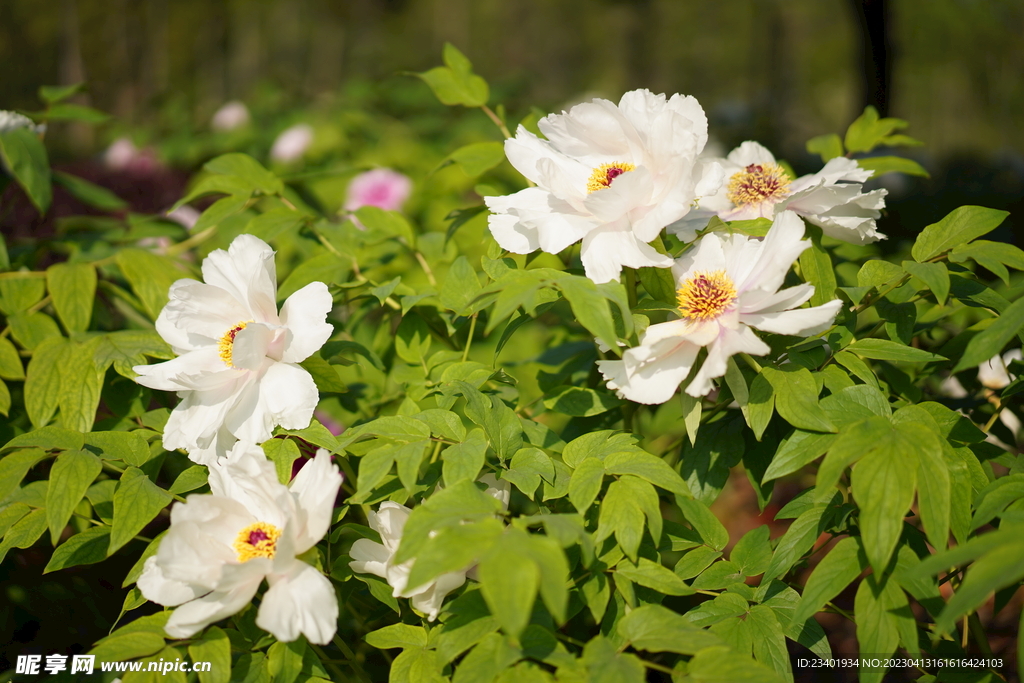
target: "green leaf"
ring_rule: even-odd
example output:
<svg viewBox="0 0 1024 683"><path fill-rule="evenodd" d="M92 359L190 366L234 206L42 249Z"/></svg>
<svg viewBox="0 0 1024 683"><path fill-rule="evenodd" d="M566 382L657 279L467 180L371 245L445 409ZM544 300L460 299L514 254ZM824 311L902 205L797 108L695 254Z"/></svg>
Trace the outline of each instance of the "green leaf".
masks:
<svg viewBox="0 0 1024 683"><path fill-rule="evenodd" d="M426 72L414 74L428 84L436 96L442 103L450 106L459 105L470 107L480 107L486 104L489 98L489 89L485 80L472 73L469 61L450 42L444 45L444 60L448 67L436 67Z"/></svg>
<svg viewBox="0 0 1024 683"><path fill-rule="evenodd" d="M723 642L717 635L694 625L683 616L657 604L649 604L639 607L623 617L617 625L618 634L629 641L634 648L654 652L672 652L688 655L694 654L705 648L718 646Z"/></svg>
<svg viewBox="0 0 1024 683"><path fill-rule="evenodd" d="M75 508L85 495L86 491L99 474L102 468L99 458L85 450L63 451L55 460L50 473L50 484L47 490L46 505L48 523L52 543L56 545Z"/></svg>
<svg viewBox="0 0 1024 683"><path fill-rule="evenodd" d="M1008 243L983 240L977 240L969 244L956 246L949 256L950 260L959 263L972 259L998 276L1008 285L1010 284L1006 265L1019 271L1024 270L1024 251Z"/></svg>
<svg viewBox="0 0 1024 683"><path fill-rule="evenodd" d="M70 567L101 562L106 559L111 527L101 526L90 528L81 533L73 535L65 542L57 547L43 572L47 573Z"/></svg>
<svg viewBox="0 0 1024 683"><path fill-rule="evenodd" d="M53 304L59 318L69 333L85 331L88 327L91 316L97 281L95 268L87 264L60 263L49 267L47 271L47 285L53 300Z"/></svg>
<svg viewBox="0 0 1024 683"><path fill-rule="evenodd" d="M517 639L528 623L541 578L539 566L531 561L526 561L513 545L503 542L495 546L490 554L481 561L478 571L481 584L481 590L488 606L506 633Z"/></svg>
<svg viewBox="0 0 1024 683"><path fill-rule="evenodd" d="M824 454L835 440L835 435L796 430L783 441L762 478L762 483L777 479L797 471Z"/></svg>
<svg viewBox="0 0 1024 683"><path fill-rule="evenodd" d="M305 638L301 637L297 640L289 642L275 642L269 649L267 655L267 669L271 676L271 683L294 683L302 671L303 655L306 648Z"/></svg>
<svg viewBox="0 0 1024 683"><path fill-rule="evenodd" d="M101 640L99 644L88 652L101 661L122 661L150 655L164 648L164 638L157 633L149 631L137 631L120 634L116 633Z"/></svg>
<svg viewBox="0 0 1024 683"><path fill-rule="evenodd" d="M643 532L644 514L629 488L621 481L615 481L609 487L600 507L599 521L596 541L600 542L614 533L619 545L629 558L635 561Z"/></svg>
<svg viewBox="0 0 1024 683"><path fill-rule="evenodd" d="M918 263L911 261L902 261L903 270L922 281L935 296L938 304L944 305L950 290L950 281L948 269L944 263Z"/></svg>
<svg viewBox="0 0 1024 683"><path fill-rule="evenodd" d="M691 588L677 575L660 564L640 556L637 565L625 559L616 566L615 572L638 584L655 590L662 594L675 596L692 595L695 591Z"/></svg>
<svg viewBox="0 0 1024 683"><path fill-rule="evenodd" d="M476 389L466 382L458 379L455 383L467 401L466 414L472 421L483 428L492 447L502 460L507 459L522 447L522 429L516 414L496 396L491 396L489 401Z"/></svg>
<svg viewBox="0 0 1024 683"><path fill-rule="evenodd" d="M397 330L395 340L395 350L397 355L407 363L419 364L424 363L429 351L431 343L431 337L428 325L420 316L414 313L409 313L402 318Z"/></svg>
<svg viewBox="0 0 1024 683"><path fill-rule="evenodd" d="M346 393L348 389L347 385L341 380L335 367L326 361L316 352L298 364L310 373L320 394L331 393Z"/></svg>
<svg viewBox="0 0 1024 683"><path fill-rule="evenodd" d="M12 548L27 548L31 546L40 538L47 528L46 513L44 509L36 509L21 519L8 530L0 544L0 563L4 559L8 551Z"/></svg>
<svg viewBox="0 0 1024 683"><path fill-rule="evenodd" d="M636 656L618 652L614 644L602 635L598 635L584 647L581 661L587 668L588 679L589 683L643 683L645 679L645 671L643 666Z"/></svg>
<svg viewBox="0 0 1024 683"><path fill-rule="evenodd" d="M673 278L671 268L665 268L643 267L636 270L641 282L648 293L656 301L668 303L674 303L676 296L676 284Z"/></svg>
<svg viewBox="0 0 1024 683"><path fill-rule="evenodd" d="M69 341L62 359L64 364L61 368L60 391L58 398L61 426L83 432L91 431L95 419L101 395L106 367L97 367L93 359L102 338L94 337L85 343Z"/></svg>
<svg viewBox="0 0 1024 683"><path fill-rule="evenodd" d="M0 337L0 378L11 380L24 380L25 374L23 366L17 351L13 344L5 337Z"/></svg>
<svg viewBox="0 0 1024 683"><path fill-rule="evenodd" d="M453 163L458 164L469 177L476 177L501 163L505 158L504 145L500 142L480 142L464 146L452 153L442 161L438 168Z"/></svg>
<svg viewBox="0 0 1024 683"><path fill-rule="evenodd" d="M569 485L569 498L575 508L582 514L590 508L600 491L603 481L605 470L602 461L596 458L588 458L580 462L573 472Z"/></svg>
<svg viewBox="0 0 1024 683"><path fill-rule="evenodd" d="M907 122L903 120L894 118L880 118L876 109L869 104L862 114L848 128L844 141L847 152L869 152L877 146L883 144L887 144L886 138L896 131L907 127Z"/></svg>
<svg viewBox="0 0 1024 683"><path fill-rule="evenodd" d="M10 453L0 459L0 502L5 499L18 489L23 478L32 467L46 456L45 452L38 448L28 448Z"/></svg>
<svg viewBox="0 0 1024 683"><path fill-rule="evenodd" d="M139 468L129 467L122 476L114 496L114 515L108 555L112 554L127 543L167 506L171 499L169 494L155 485Z"/></svg>
<svg viewBox="0 0 1024 683"><path fill-rule="evenodd" d="M191 230L196 233L219 225L227 219L244 210L250 201L250 196L229 196L220 199L204 210Z"/></svg>
<svg viewBox="0 0 1024 683"><path fill-rule="evenodd" d="M867 260L862 266L858 272L857 277L857 283L860 288L869 288L874 287L879 288L888 283L896 281L904 274L901 267L887 261L875 258Z"/></svg>
<svg viewBox="0 0 1024 683"><path fill-rule="evenodd" d="M824 504L816 504L803 512L796 518L778 542L769 565L765 571L762 580L762 585L767 585L772 579L784 576L808 550L810 550L823 531L822 519L829 506Z"/></svg>
<svg viewBox="0 0 1024 683"><path fill-rule="evenodd" d="M581 417L588 417L601 414L618 407L624 404L622 400L607 392L599 392L589 388L572 386L563 386L556 388L544 397L544 404L546 408L566 415Z"/></svg>
<svg viewBox="0 0 1024 683"><path fill-rule="evenodd" d="M832 657L831 647L823 629L813 617L806 620L802 623L792 623L791 616L800 600L800 595L794 590L787 586L762 603L773 610L787 638L794 640L810 650L823 659L828 659ZM763 580L761 586L768 589L769 593L774 592L780 583L772 584Z"/></svg>
<svg viewBox="0 0 1024 683"><path fill-rule="evenodd" d="M739 655L730 648L723 646L702 649L689 661L687 669L689 679L696 683L780 683L786 679L781 678L771 669L744 655Z"/></svg>
<svg viewBox="0 0 1024 683"><path fill-rule="evenodd" d="M834 546L815 568L807 581L802 597L792 617L792 624L801 624L816 613L858 577L867 563L860 539L856 537L845 537Z"/></svg>
<svg viewBox="0 0 1024 683"><path fill-rule="evenodd" d="M1007 309L990 325L971 339L968 343L963 355L953 369L954 373L976 366L988 360L1002 351L1003 347L1019 332L1024 324L1024 297L1017 300Z"/></svg>
<svg viewBox="0 0 1024 683"><path fill-rule="evenodd" d="M753 606L747 615L746 622L752 631L753 651L755 659L759 662L771 667L782 678L786 680L792 680L792 667L787 649L783 630L773 610L769 607L762 605Z"/></svg>
<svg viewBox="0 0 1024 683"><path fill-rule="evenodd" d="M498 634L491 633L485 635L473 649L459 664L452 679L452 683L477 683L497 681L498 676L521 657L521 652ZM392 681L396 680L394 672L399 663L397 658L392 669ZM434 663L436 671L441 668L440 663ZM409 683L413 683L414 679L410 676ZM424 683L429 679L423 678ZM403 652L400 658L407 653Z"/></svg>
<svg viewBox="0 0 1024 683"><path fill-rule="evenodd" d="M101 186L94 184L79 177L59 171L53 171L53 178L54 182L64 187L73 196L83 202L97 209L110 212L119 211L127 208L128 204L112 192Z"/></svg>
<svg viewBox="0 0 1024 683"><path fill-rule="evenodd" d="M908 158L892 156L879 156L857 159L857 164L862 168L873 172L873 178L892 172L896 172L914 176L930 177L927 171L918 163Z"/></svg>
<svg viewBox="0 0 1024 683"><path fill-rule="evenodd" d="M21 277L14 279L0 279L0 311L9 315L24 312L42 300L46 292L45 279L37 277L35 273L30 274L26 272L26 277Z"/></svg>
<svg viewBox="0 0 1024 683"><path fill-rule="evenodd" d="M775 393L771 384L763 373L759 373L751 382L746 416L747 422L754 434L756 439L760 441L770 421L775 410Z"/></svg>
<svg viewBox="0 0 1024 683"><path fill-rule="evenodd" d="M795 427L811 431L824 432L835 432L836 428L817 403L818 389L813 377L807 369L789 364L782 369L766 367L761 371L775 391L775 408L785 420Z"/></svg>
<svg viewBox="0 0 1024 683"><path fill-rule="evenodd" d="M692 525L706 545L718 551L724 550L729 541L729 533L715 515L710 511L706 505L696 500L682 498L677 496L676 501L680 508L686 521Z"/></svg>
<svg viewBox="0 0 1024 683"><path fill-rule="evenodd" d="M732 552L730 560L739 567L741 572L748 577L757 576L763 573L771 563L773 553L769 538L769 526L761 525L745 534L737 543Z"/></svg>
<svg viewBox="0 0 1024 683"><path fill-rule="evenodd" d="M62 363L66 361L67 352L70 342L60 337L54 337L44 341L36 348L28 365L25 384L25 407L32 425L37 428L44 426L51 420L57 408L61 390L61 377Z"/></svg>
<svg viewBox="0 0 1024 683"><path fill-rule="evenodd" d="M407 245L411 247L415 246L415 233L410 223L401 213L394 211L388 211L372 205L367 205L361 207L354 212L359 220L368 230L381 233L387 237L395 237L403 239Z"/></svg>
<svg viewBox="0 0 1024 683"><path fill-rule="evenodd" d="M465 256L460 256L452 263L439 294L442 305L452 310L459 315L466 313L471 302L481 292L481 286L476 273L468 260Z"/></svg>
<svg viewBox="0 0 1024 683"><path fill-rule="evenodd" d="M216 626L210 626L203 634L202 638L191 643L188 647L189 658L195 662L207 662L211 664L209 671L199 671L198 674L200 683L228 683L231 677L231 644L228 636L223 630Z"/></svg>
<svg viewBox="0 0 1024 683"><path fill-rule="evenodd" d="M55 321L47 314L39 312L31 313L17 313L10 316L8 320L13 338L21 345L29 350L34 351L46 340L60 337L60 331Z"/></svg>
<svg viewBox="0 0 1024 683"><path fill-rule="evenodd" d="M252 234L268 243L304 222L306 218L302 213L286 207L278 207L264 212L252 218L246 227L245 232Z"/></svg>
<svg viewBox="0 0 1024 683"><path fill-rule="evenodd" d="M402 623L386 626L366 634L365 639L368 644L379 649L427 647L427 635L422 626L413 626Z"/></svg>
<svg viewBox="0 0 1024 683"><path fill-rule="evenodd" d="M0 415L8 416L11 405L11 396L9 390L4 382L0 380Z"/></svg>
<svg viewBox="0 0 1024 683"><path fill-rule="evenodd" d="M207 162L203 167L209 172L223 175L234 176L248 183L257 191L264 194L281 194L284 188L281 180L274 174L266 169L256 160L248 155L240 153L228 153L215 158Z"/></svg>
<svg viewBox="0 0 1024 683"><path fill-rule="evenodd" d="M45 147L37 134L25 127L0 133L0 158L3 162L3 166L8 169L40 214L46 214L52 201L51 172Z"/></svg>
<svg viewBox="0 0 1024 683"><path fill-rule="evenodd" d="M60 103L49 106L40 116L48 121L81 121L86 123L95 124L102 123L110 119L110 115L88 106L71 103Z"/></svg>
<svg viewBox="0 0 1024 683"><path fill-rule="evenodd" d="M82 82L77 84L61 86L41 86L38 91L39 97L48 104L54 104L62 101L76 94L84 89L86 83Z"/></svg>
<svg viewBox="0 0 1024 683"><path fill-rule="evenodd" d="M188 468L178 475L168 491L173 494L182 494L199 488L207 484L208 478L208 471L205 467L196 465Z"/></svg>
<svg viewBox="0 0 1024 683"><path fill-rule="evenodd" d="M640 450L629 450L609 454L604 460L604 468L609 474L618 475L634 475L666 490L688 498L691 494L690 490L686 483L678 473L662 459Z"/></svg>
<svg viewBox="0 0 1024 683"><path fill-rule="evenodd" d="M281 285L278 291L278 299L282 300L311 283L317 281L328 283L335 282L342 282L347 278L352 266L352 261L330 252L324 252L300 263L288 276ZM333 345L339 342L328 342ZM391 294L388 292L384 299Z"/></svg>
<svg viewBox="0 0 1024 683"><path fill-rule="evenodd" d="M823 162L827 162L833 158L843 156L844 150L841 138L835 133L817 136L810 139L806 144L806 150L810 153L819 155Z"/></svg>
<svg viewBox="0 0 1024 683"><path fill-rule="evenodd" d="M929 261L961 244L968 242L989 232L998 227L1009 214L1003 211L977 206L963 206L954 210L937 223L925 227L918 236L912 248L912 257L919 262Z"/></svg>
<svg viewBox="0 0 1024 683"><path fill-rule="evenodd" d="M573 313L577 321L604 343L611 348L616 348L618 340L607 300L603 297L594 282L585 277L567 275L559 279L558 285L565 297L569 302Z"/></svg>
<svg viewBox="0 0 1024 683"><path fill-rule="evenodd" d="M686 430L686 434L691 445L695 447L701 421L702 407L702 398L693 397L681 391L680 398L684 425Z"/></svg>
<svg viewBox="0 0 1024 683"><path fill-rule="evenodd" d="M120 330L103 335L95 350L93 361L100 367L107 367L112 364L115 371L122 376L133 379L137 376L132 367L147 364L147 356L160 359L171 359L176 355L155 330Z"/></svg>
<svg viewBox="0 0 1024 683"><path fill-rule="evenodd" d="M800 271L805 281L814 286L814 292L810 300L810 306L819 306L835 298L835 291L837 284L835 273L829 254L820 244L820 234L815 230L811 235L812 246L803 251L799 257Z"/></svg>
<svg viewBox="0 0 1024 683"><path fill-rule="evenodd" d="M173 260L139 249L127 248L119 251L116 257L117 265L128 281L149 315L154 321L168 300L168 292L172 284L186 275L178 269Z"/></svg>
<svg viewBox="0 0 1024 683"><path fill-rule="evenodd" d="M299 449L294 440L290 439L273 438L266 441L261 445L267 458L273 462L279 482L286 485L290 482L294 461L300 457ZM172 486L171 493L178 493ZM387 469L390 470L390 462Z"/></svg>
<svg viewBox="0 0 1024 683"><path fill-rule="evenodd" d="M85 444L92 449L98 449L102 458L108 460L119 460L136 467L140 467L151 459L152 455L149 445L146 440L139 432L91 432L85 436Z"/></svg>
<svg viewBox="0 0 1024 683"><path fill-rule="evenodd" d="M906 598L896 581L886 580L880 586L877 578L882 575L877 573L866 577L859 585L855 598L854 607L857 618L856 628L858 644L862 652L871 652L883 660L893 654L899 642L898 618L894 611L901 608L909 609ZM859 680L865 683L880 683L885 672L885 668L874 668L862 666Z"/></svg>
<svg viewBox="0 0 1024 683"><path fill-rule="evenodd" d="M922 362L928 362L946 360L943 356L888 340L869 338L857 340L844 349L863 358L911 363ZM986 355L986 360L990 357Z"/></svg>
<svg viewBox="0 0 1024 683"><path fill-rule="evenodd" d="M466 480L475 481L484 464L487 445L483 432L479 429L473 429L463 443L450 446L440 453L443 463L442 469L445 485L449 487L460 481Z"/></svg>
<svg viewBox="0 0 1024 683"><path fill-rule="evenodd" d="M862 532L865 552L876 572L881 572L887 564L902 530L904 516L914 499L919 461L916 448L894 448L892 443L886 443L864 456L853 469L851 480L853 495L860 507L860 527Z"/></svg>

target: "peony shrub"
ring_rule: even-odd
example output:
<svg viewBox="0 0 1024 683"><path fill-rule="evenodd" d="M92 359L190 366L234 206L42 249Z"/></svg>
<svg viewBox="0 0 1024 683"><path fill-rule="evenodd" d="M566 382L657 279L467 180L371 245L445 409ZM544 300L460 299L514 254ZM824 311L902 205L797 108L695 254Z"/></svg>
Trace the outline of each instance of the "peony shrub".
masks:
<svg viewBox="0 0 1024 683"><path fill-rule="evenodd" d="M981 238L1002 224L1006 212L968 205L919 230L911 246L880 259L885 190L864 185L884 172L925 173L910 159L877 151L914 143L900 122L868 109L845 132L809 141L823 168L802 178L753 140L718 160L704 155L709 125L697 98L638 90L521 121L512 135L504 108L490 109L488 86L461 53L447 45L444 65L418 75L444 104L481 110L507 139L482 139L441 155L433 174L412 177L371 164L333 196L317 179L349 171L273 172L252 156L232 151L208 160L176 206L201 212L191 227L130 214L110 191L48 168L42 125L70 92L43 89L50 105L35 121L7 115L0 139L4 168L42 214L56 182L112 218L57 235L41 250L30 242L0 243L0 415L0 560L36 544L48 553L47 573L130 556L121 626L89 646L101 660L209 660L216 667L200 681L793 681L796 662L862 654L860 681L881 681L890 666L936 673L936 658L972 656L991 675L1008 670L1006 654L992 651L977 613L993 593L998 611L1024 580L1024 492L1018 448L1023 251ZM732 481L752 490L765 523L735 538L710 507ZM825 612L851 622L859 652L833 651ZM284 154L287 132L269 150L268 159L297 164L306 150Z"/></svg>

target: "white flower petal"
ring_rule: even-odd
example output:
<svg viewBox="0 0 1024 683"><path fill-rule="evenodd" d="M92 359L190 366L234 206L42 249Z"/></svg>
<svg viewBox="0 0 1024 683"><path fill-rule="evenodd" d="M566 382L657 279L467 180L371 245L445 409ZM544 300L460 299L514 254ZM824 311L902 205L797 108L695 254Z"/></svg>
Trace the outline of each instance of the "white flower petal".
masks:
<svg viewBox="0 0 1024 683"><path fill-rule="evenodd" d="M135 382L147 387L167 391L208 390L234 382L239 376L221 360L217 347L207 347L198 349L164 362L147 365L134 366L133 370L139 375Z"/></svg>
<svg viewBox="0 0 1024 683"><path fill-rule="evenodd" d="M228 429L240 440L259 443L269 439L276 424L288 429L299 429L307 427L320 396L308 371L295 364L275 362L267 359L260 379L247 391L241 394L237 403L225 420Z"/></svg>
<svg viewBox="0 0 1024 683"><path fill-rule="evenodd" d="M319 448L314 458L305 464L288 487L295 499L304 522L297 531L296 540L296 552L302 553L322 539L328 530L333 512L335 499L342 482L342 476L337 465L333 464L330 453Z"/></svg>
<svg viewBox="0 0 1024 683"><path fill-rule="evenodd" d="M224 577L217 589L200 598L181 605L173 613L165 626L165 632L170 636L176 638L188 638L213 623L236 613L250 603L265 575L269 560L258 558L239 565L228 565L224 567Z"/></svg>
<svg viewBox="0 0 1024 683"><path fill-rule="evenodd" d="M414 608L427 615L429 622L436 620L445 597L451 592L462 586L466 579L466 572L461 571L443 574L430 584L428 589L412 597L411 603Z"/></svg>
<svg viewBox="0 0 1024 683"><path fill-rule="evenodd" d="M273 250L262 240L252 235L242 234L233 240L227 251L217 250L210 253L201 265L205 283L221 288L228 292L240 303L247 307L254 321L278 324L276 304L276 269Z"/></svg>
<svg viewBox="0 0 1024 683"><path fill-rule="evenodd" d="M137 585L145 598L150 601L165 606L175 606L196 598L209 591L210 588L171 579L166 577L158 564L156 556L151 556L145 562L143 571L137 581Z"/></svg>
<svg viewBox="0 0 1024 683"><path fill-rule="evenodd" d="M270 577L271 586L264 596L257 615L256 625L275 636L280 642L290 642L298 638L300 633L313 643L323 645L329 643L336 631L339 610L337 595L329 580L313 567L301 561L296 561L291 571L285 575Z"/></svg>
<svg viewBox="0 0 1024 683"><path fill-rule="evenodd" d="M289 342L279 360L286 363L297 363L303 361L321 348L334 332L333 326L326 322L326 317L333 307L333 301L327 286L321 282L313 282L300 289L288 297L281 309L280 316L281 324L287 327L291 334Z"/></svg>
<svg viewBox="0 0 1024 683"><path fill-rule="evenodd" d="M412 509L391 501L385 501L380 504L378 512L368 514L368 522L371 527L380 534L384 545L392 554L396 551L400 542L405 523Z"/></svg>
<svg viewBox="0 0 1024 683"><path fill-rule="evenodd" d="M740 167L744 167L754 164L760 165L765 164L776 164L776 160L773 154L766 148L755 141L747 140L730 152L727 159L730 163Z"/></svg>
<svg viewBox="0 0 1024 683"><path fill-rule="evenodd" d="M708 354L704 362L686 389L686 393L691 396L698 397L707 395L713 387L711 380L725 374L728 358L737 353L745 352L757 356L763 355L770 352L770 347L762 341L748 327L742 326L735 330L723 329L719 339L714 343L708 346Z"/></svg>
<svg viewBox="0 0 1024 683"><path fill-rule="evenodd" d="M251 323L241 330L237 332L231 345L231 363L234 368L249 370L258 370L267 356L267 352L275 336L275 331L265 324L257 323Z"/></svg>
<svg viewBox="0 0 1024 683"><path fill-rule="evenodd" d="M812 335L823 331L833 324L835 317L842 305L841 301L837 299L815 307L772 312L754 313L741 315L740 319L744 323L761 330L778 334L795 335Z"/></svg>
<svg viewBox="0 0 1024 683"><path fill-rule="evenodd" d="M669 267L673 264L670 256L660 254L647 244L640 242L628 227L621 224L613 224L593 231L584 238L581 253L581 257L587 277L599 284L619 279L623 266L635 268L646 267Z"/></svg>
<svg viewBox="0 0 1024 683"><path fill-rule="evenodd" d="M511 492L511 486L509 481L505 480L499 480L492 474L486 474L479 477L478 481L485 484L487 488L485 492L492 497L501 502L504 510L508 510Z"/></svg>
<svg viewBox="0 0 1024 683"><path fill-rule="evenodd" d="M618 361L598 361L598 368L608 382L608 387L617 391L622 396L635 402L647 404L661 404L671 399L679 385L690 372L700 347L683 338L661 340L658 345L663 347L656 356L650 356L631 372L627 372L628 360ZM626 350L625 358L637 349Z"/></svg>
<svg viewBox="0 0 1024 683"><path fill-rule="evenodd" d="M269 523L280 529L284 528L294 508L288 489L278 480L274 464L269 461L260 446L240 440L222 462L210 465L209 478L210 486L214 496L237 501L257 520Z"/></svg>
<svg viewBox="0 0 1024 683"><path fill-rule="evenodd" d="M240 301L235 294L221 287L193 280L183 279L175 282L168 291L169 301L162 313L171 324L190 335L199 335L214 341L218 340L239 323L253 320L252 315L244 300Z"/></svg>
<svg viewBox="0 0 1024 683"><path fill-rule="evenodd" d="M349 565L353 571L361 573L369 573L387 579L387 569L388 563L393 554L390 550L383 545L368 539L358 539L352 545L349 554L352 559Z"/></svg>

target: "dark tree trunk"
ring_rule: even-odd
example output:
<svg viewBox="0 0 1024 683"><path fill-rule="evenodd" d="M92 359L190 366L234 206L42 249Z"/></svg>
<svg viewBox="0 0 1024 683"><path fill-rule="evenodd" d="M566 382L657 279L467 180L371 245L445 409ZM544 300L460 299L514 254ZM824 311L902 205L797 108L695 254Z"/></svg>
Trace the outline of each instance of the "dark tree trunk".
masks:
<svg viewBox="0 0 1024 683"><path fill-rule="evenodd" d="M884 118L888 112L890 87L893 57L888 28L890 17L888 0L851 0L861 31L861 107L872 104Z"/></svg>

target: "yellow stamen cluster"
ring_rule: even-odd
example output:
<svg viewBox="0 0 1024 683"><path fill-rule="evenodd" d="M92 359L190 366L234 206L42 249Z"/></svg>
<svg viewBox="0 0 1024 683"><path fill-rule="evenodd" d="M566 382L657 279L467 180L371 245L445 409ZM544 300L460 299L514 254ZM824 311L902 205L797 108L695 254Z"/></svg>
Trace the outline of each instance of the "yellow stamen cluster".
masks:
<svg viewBox="0 0 1024 683"><path fill-rule="evenodd" d="M276 544L281 534L280 530L271 524L264 522L257 522L241 530L233 544L233 548L238 552L238 562L245 562L257 557L261 557L270 559L274 558L276 551Z"/></svg>
<svg viewBox="0 0 1024 683"><path fill-rule="evenodd" d="M241 330L245 328L250 321L244 321L238 323L224 334L218 342L219 356L228 367L234 367L232 360L232 356L233 344L236 336Z"/></svg>
<svg viewBox="0 0 1024 683"><path fill-rule="evenodd" d="M604 164L594 169L587 183L587 190L588 194L611 186L613 180L624 173L635 170L635 165L625 162L614 162Z"/></svg>
<svg viewBox="0 0 1024 683"><path fill-rule="evenodd" d="M780 200L789 194L788 189L791 181L782 166L772 163L748 165L744 170L734 174L728 182L726 197L737 206L760 203L766 200Z"/></svg>
<svg viewBox="0 0 1024 683"><path fill-rule="evenodd" d="M737 294L734 284L724 271L697 272L684 282L677 292L678 307L683 318L696 322L705 322L716 318L722 313L735 301Z"/></svg>

